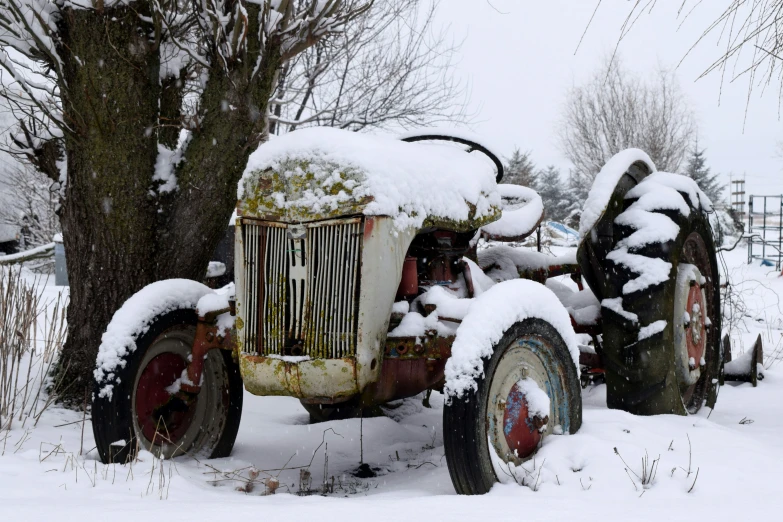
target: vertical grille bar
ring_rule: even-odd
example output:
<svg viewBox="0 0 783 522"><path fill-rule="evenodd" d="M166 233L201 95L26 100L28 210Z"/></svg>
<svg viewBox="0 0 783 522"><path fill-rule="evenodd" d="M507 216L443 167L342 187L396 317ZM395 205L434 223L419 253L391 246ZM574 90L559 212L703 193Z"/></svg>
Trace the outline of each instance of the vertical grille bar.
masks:
<svg viewBox="0 0 783 522"><path fill-rule="evenodd" d="M356 354L356 327L357 295L363 225L360 219L309 224L302 239L292 239L284 225L247 220L243 222L244 274L244 288L238 289L244 306L242 310L244 350L249 353L287 355L292 345L301 343L304 354L316 358L339 358Z"/></svg>

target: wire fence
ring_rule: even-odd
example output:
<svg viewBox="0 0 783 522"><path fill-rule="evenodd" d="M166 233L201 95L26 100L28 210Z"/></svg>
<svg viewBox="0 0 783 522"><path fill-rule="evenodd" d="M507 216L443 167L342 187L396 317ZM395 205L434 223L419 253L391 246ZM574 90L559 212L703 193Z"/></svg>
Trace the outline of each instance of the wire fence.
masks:
<svg viewBox="0 0 783 522"><path fill-rule="evenodd" d="M783 195L770 196L764 195L749 196L748 227L746 233L748 237L748 264L758 261L772 265L773 263L777 270L781 270L783 263Z"/></svg>

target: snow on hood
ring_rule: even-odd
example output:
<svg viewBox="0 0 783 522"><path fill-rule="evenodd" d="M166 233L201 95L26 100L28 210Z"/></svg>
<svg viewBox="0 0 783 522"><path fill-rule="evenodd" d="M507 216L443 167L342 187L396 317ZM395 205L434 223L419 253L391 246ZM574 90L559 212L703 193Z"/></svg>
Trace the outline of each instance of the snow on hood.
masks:
<svg viewBox="0 0 783 522"><path fill-rule="evenodd" d="M500 215L500 199L491 162L480 154L471 154L451 145L403 142L390 136L362 134L330 128L308 128L289 133L261 145L251 156L238 188L239 210L244 215L267 216L284 216L293 220L306 221L355 214L393 217L397 229L419 228L425 225L445 226L460 230L476 229L497 219Z"/></svg>

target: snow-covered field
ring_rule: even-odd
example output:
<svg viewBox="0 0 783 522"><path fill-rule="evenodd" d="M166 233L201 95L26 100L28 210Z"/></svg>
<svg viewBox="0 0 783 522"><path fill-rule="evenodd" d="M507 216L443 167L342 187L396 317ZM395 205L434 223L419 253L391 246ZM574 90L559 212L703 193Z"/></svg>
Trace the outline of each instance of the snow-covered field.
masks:
<svg viewBox="0 0 783 522"><path fill-rule="evenodd" d="M517 477L527 485L502 484L483 497L458 497L453 491L444 459L441 426L442 395L432 394L432 408L423 408L420 399L408 399L384 417L309 425L307 414L295 399L246 395L240 434L231 458L203 462L187 457L162 462L145 453L133 465L103 465L97 461L89 418L83 428L81 413L51 406L35 428L15 422L11 431L0 435L0 520L15 520L245 520L374 520L564 520L576 517L600 520L682 520L696 518L719 520L779 520L783 518L783 365L779 361L783 347L783 279L766 267L745 265L748 251L739 249L725 254L727 270L734 294L743 300L746 308L735 317L732 339L735 356L749 348L759 333L764 338L766 377L755 390L750 384L728 384L722 388L716 409L693 416L638 417L606 408L603 385L583 390L584 424L578 435L549 437L537 457L526 465L529 475ZM360 463L360 426L363 430L363 459L379 472L376 478L360 479L351 475ZM310 489L322 491L325 480L331 492L296 495L302 487L301 468L310 471ZM273 475L280 483L275 495L268 495L264 480ZM642 485L644 458L655 477ZM61 289L49 285L44 296L52 299Z"/></svg>

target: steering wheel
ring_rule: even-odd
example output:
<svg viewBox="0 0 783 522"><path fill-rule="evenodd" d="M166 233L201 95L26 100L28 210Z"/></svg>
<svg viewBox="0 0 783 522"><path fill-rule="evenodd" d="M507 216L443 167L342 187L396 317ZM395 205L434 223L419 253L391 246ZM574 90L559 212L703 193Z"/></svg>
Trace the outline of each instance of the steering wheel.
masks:
<svg viewBox="0 0 783 522"><path fill-rule="evenodd" d="M500 183L504 174L504 168L502 163L496 155L488 149L480 144L471 140L459 137L442 134L426 134L422 135L415 135L402 138L402 141L408 142L431 141L449 141L469 146L468 152L479 151L489 158L493 162L497 169L496 182Z"/></svg>

